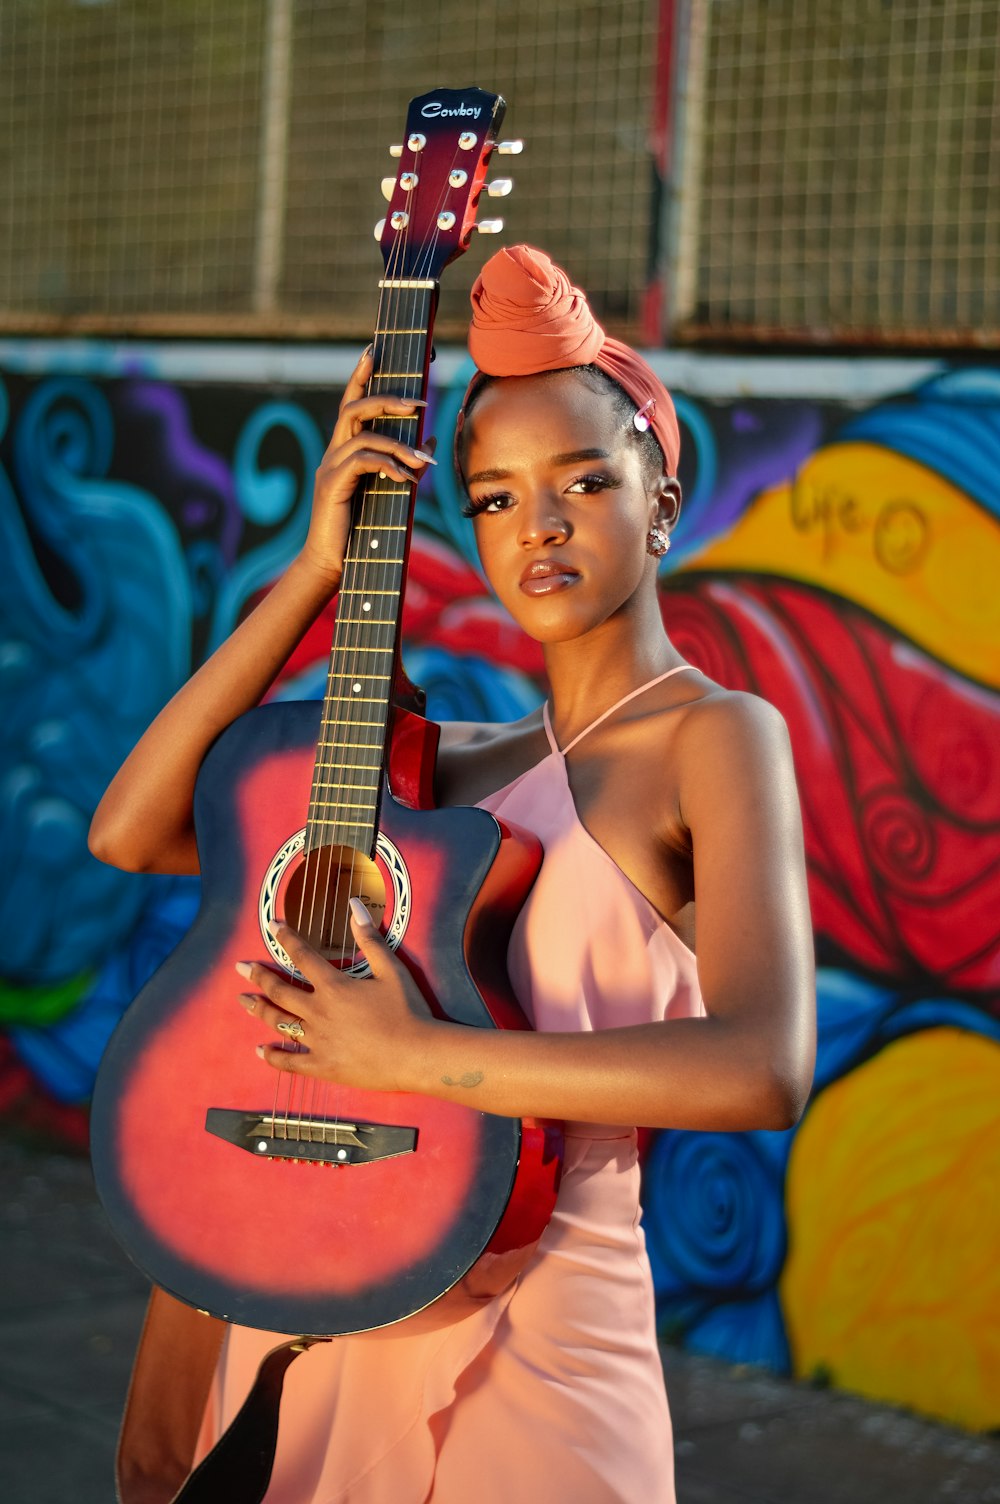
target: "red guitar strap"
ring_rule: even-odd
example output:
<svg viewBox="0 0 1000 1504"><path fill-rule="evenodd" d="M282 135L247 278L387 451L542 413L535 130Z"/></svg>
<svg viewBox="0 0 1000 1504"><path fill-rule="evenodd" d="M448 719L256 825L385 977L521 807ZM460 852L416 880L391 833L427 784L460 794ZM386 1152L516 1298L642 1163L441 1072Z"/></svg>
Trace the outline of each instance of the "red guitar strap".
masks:
<svg viewBox="0 0 1000 1504"><path fill-rule="evenodd" d="M281 1394L285 1371L296 1356L321 1338L295 1338L266 1354L244 1405L210 1452L192 1473L191 1465L226 1327L223 1321L202 1314L154 1286L137 1352L123 1419L117 1457L117 1492L122 1504L260 1504L269 1483L274 1457Z"/></svg>

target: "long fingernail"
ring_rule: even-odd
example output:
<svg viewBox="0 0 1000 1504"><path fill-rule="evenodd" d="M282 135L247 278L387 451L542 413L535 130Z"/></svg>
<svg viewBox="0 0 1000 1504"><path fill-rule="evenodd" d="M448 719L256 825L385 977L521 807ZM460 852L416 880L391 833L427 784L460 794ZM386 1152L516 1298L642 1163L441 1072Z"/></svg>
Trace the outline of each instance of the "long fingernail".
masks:
<svg viewBox="0 0 1000 1504"><path fill-rule="evenodd" d="M369 357L373 355L374 343L369 343L363 351L359 359L359 364Z"/></svg>
<svg viewBox="0 0 1000 1504"><path fill-rule="evenodd" d="M263 1045L258 1044L255 1048L256 1055L261 1059L265 1059L265 1050Z"/></svg>
<svg viewBox="0 0 1000 1504"><path fill-rule="evenodd" d="M430 464L435 465L439 462L429 453L424 451L414 450L413 452L417 458Z"/></svg>
<svg viewBox="0 0 1000 1504"><path fill-rule="evenodd" d="M421 399L402 399L405 405L412 407L422 407L426 408L429 404L428 401Z"/></svg>
<svg viewBox="0 0 1000 1504"><path fill-rule="evenodd" d="M360 899L353 897L349 901L349 905L353 919L360 924L370 926L374 925L372 918L366 907Z"/></svg>
<svg viewBox="0 0 1000 1504"><path fill-rule="evenodd" d="M252 963L245 961L240 961L235 964L235 970L241 975L247 978L252 978Z"/></svg>
<svg viewBox="0 0 1000 1504"><path fill-rule="evenodd" d="M240 994L237 999L247 1012L251 1012L255 1011L257 999L254 996L246 994Z"/></svg>
<svg viewBox="0 0 1000 1504"><path fill-rule="evenodd" d="M280 922L275 919L271 919L268 923L267 927L269 931L273 936L277 936L281 927Z"/></svg>

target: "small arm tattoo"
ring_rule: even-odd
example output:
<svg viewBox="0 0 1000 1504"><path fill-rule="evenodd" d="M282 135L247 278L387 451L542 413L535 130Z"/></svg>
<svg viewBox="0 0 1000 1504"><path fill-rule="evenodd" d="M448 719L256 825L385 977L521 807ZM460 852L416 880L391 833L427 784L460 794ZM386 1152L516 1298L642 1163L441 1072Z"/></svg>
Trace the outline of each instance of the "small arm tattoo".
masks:
<svg viewBox="0 0 1000 1504"><path fill-rule="evenodd" d="M479 1085L484 1078L482 1072L476 1071L465 1072L459 1079L446 1075L441 1078L442 1084L467 1088L473 1088Z"/></svg>

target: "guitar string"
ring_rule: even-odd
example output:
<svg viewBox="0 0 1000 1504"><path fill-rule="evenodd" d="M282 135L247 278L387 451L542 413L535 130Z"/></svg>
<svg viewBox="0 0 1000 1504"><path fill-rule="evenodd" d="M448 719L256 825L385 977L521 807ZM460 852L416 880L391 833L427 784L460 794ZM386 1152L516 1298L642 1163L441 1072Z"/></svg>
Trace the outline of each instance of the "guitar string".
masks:
<svg viewBox="0 0 1000 1504"><path fill-rule="evenodd" d="M357 684L364 686L369 677L375 678L375 670L362 666L363 629L356 622L347 634L342 662L340 699L338 720L348 728L360 731L359 718L354 720L353 700L346 686ZM338 868L336 884L332 896L331 937L336 948L350 965L355 959L353 943L347 944L350 933L348 900L355 890L357 841L349 843L350 865L346 878L347 891L342 904L341 889L344 878L343 866ZM355 564L351 582L353 595L363 597L375 589L372 583L374 566L369 553L361 553L362 522L380 513L378 507L370 504L369 495L382 489L368 481L363 488L353 532ZM376 322L376 341L380 332L398 327L399 304L398 289L391 287L386 300L386 323L380 314ZM397 235L387 267L387 281L396 282L400 265L405 259L405 235ZM376 751L369 740L377 727L372 726L360 735L361 750ZM383 630L378 613L374 646L384 648L387 644L378 640ZM350 773L351 757L341 757L341 770ZM338 788L350 787L350 776L339 779ZM371 393L379 375L375 368L368 388ZM384 361L386 340L383 336L380 352ZM335 932L340 912L340 933ZM381 420L375 419L371 427L377 428ZM324 926L327 922L326 906L324 902ZM367 703L375 697L368 696L360 703ZM348 740L360 739L349 734ZM354 763L358 761L355 748Z"/></svg>
<svg viewBox="0 0 1000 1504"><path fill-rule="evenodd" d="M360 661L363 656L359 649L366 645L357 640L363 635L360 623L346 622L339 660L333 653L327 679L327 705L338 712L334 720L350 731L353 685L358 683L365 685L366 679L378 677L378 671ZM427 320L418 318L420 300L418 289L413 289L409 307L405 306L401 288L380 289L375 329L376 341L381 330L406 329L402 348L397 336L392 348L394 355L402 350L406 363L402 369L410 373L414 368L411 363L420 352L420 340L429 340L433 296L427 298ZM349 965L358 958L350 933L349 910L345 902L340 917L341 931L338 937L336 930L344 863L338 861L331 916L327 906L330 895L329 869L326 883L321 883L322 862L317 859L312 862L312 891L310 895L310 919L308 933L314 934L316 900L319 887L324 887L320 937L329 929L332 949ZM349 781L322 776L328 774L343 774L350 759L333 756L332 739L327 732L321 739L320 755L317 759L313 793L314 808L331 808L332 804L323 805L319 794L324 787L331 795L351 785ZM374 549L370 547L361 557L360 570L358 550L354 550L354 564L351 581L351 593L363 596L370 588L375 564L399 572L397 582L398 598L395 618L396 630L400 628L403 587L403 562L396 562L394 549L392 560L373 559ZM390 494L386 510L380 513L376 507L374 515L390 516L394 542L408 522L411 502L410 486L402 494ZM447 202L450 172L442 181L439 201L434 213L434 232L422 251L424 265L415 263L411 273L416 280L430 265L440 237L439 216ZM405 262L413 213L406 226L396 238L388 260L386 282L392 283L398 279L399 266ZM395 657L392 653L393 624L383 621L379 612L375 637L376 655L380 664L391 658L390 675L395 667ZM310 1078L310 1099L307 1120L309 1137L313 1138L315 1122L325 1121L325 1100L321 1110L315 1099L316 1078ZM353 895L356 883L357 842L352 842L346 847L350 854L350 869L347 878L347 897ZM402 439L403 419L374 419L372 428L385 424L397 439ZM310 852L324 848L318 832L306 842L307 849L304 859ZM387 723L381 739L382 762L388 762ZM342 837L351 826L342 819L330 829ZM340 684L335 694L333 683L335 661L340 663ZM373 392L380 373L374 369L366 390L369 395ZM365 509L366 494L370 486L370 481L363 487L359 502L359 513ZM363 750L380 751L379 747L366 742L368 731L359 743ZM408 382L416 380L419 393L423 372L423 361L420 376L403 378ZM373 822L373 854L377 837L377 822ZM388 583L380 572L374 572L374 577L381 580L385 589ZM453 169L458 159L458 146L451 161ZM323 1098L327 1095L327 1083L323 1083ZM286 1135L290 1113L286 1108ZM326 1136L322 1125L319 1130L321 1138ZM357 761L357 748L353 748L354 760ZM346 688L348 682L352 687L351 695ZM343 850L345 843L342 839L338 844ZM291 1075L294 1088L294 1073L280 1073ZM360 515L353 520L358 526ZM385 692L391 695L391 684ZM386 705L387 716L392 708ZM347 668L349 654L352 660ZM340 801L345 807L348 801Z"/></svg>
<svg viewBox="0 0 1000 1504"><path fill-rule="evenodd" d="M351 731L361 731L348 712L351 701L344 687L347 682L361 682L358 648L363 632L359 622L344 621L337 653L331 654L330 693L327 700L330 711L329 722L342 728L340 737L330 736L329 725L323 740L324 755L320 760L324 773L329 775L322 782L331 798L345 787L344 774L349 758L334 756L333 740L356 740ZM320 925L321 936L329 929L331 950L348 965L354 960L354 949L347 957L347 906L345 901L341 933L336 932L338 906L340 902L344 865L342 859L337 862L335 884L327 868ZM386 280L390 288L380 288L375 324L375 341L377 345L380 332L394 327L395 289L391 285L396 279L403 250L398 236L386 264ZM363 596L371 580L367 559L359 563L359 548L349 549L350 587L347 596ZM349 898L354 886L356 841L347 845L343 838L351 827L341 819L329 832L340 839L330 844L351 851L347 893ZM319 1105L312 1116L322 1119L324 1126L332 1115L335 1125L340 1119L340 1093L334 1084L334 1112L327 1111L331 1083L322 1083ZM371 481L362 483L353 524L356 529L366 508ZM310 930L315 920L316 891L320 883L321 861L315 861L314 868ZM372 395L376 374L375 368L365 390ZM332 680L335 667L339 674L340 682L335 694ZM368 746L369 730L360 736L362 751ZM332 885L332 916L328 911ZM352 532L352 539L360 538L360 532Z"/></svg>
<svg viewBox="0 0 1000 1504"><path fill-rule="evenodd" d="M397 609L393 614L398 624L402 595L402 564L395 562L396 551L391 547L388 561L384 554L376 559L376 550L370 546L364 553L364 563L361 577L362 589L369 588L372 577L380 581L382 589L394 588L398 594ZM420 301L418 289L408 290L410 297L405 296L404 290L393 288L390 304L390 330L415 328L418 323L423 327L423 321L417 318ZM401 494L391 494L380 509L375 509L375 516L387 518L394 533L388 542L396 543L401 519L397 509L401 504L404 515L409 516L410 486L405 486ZM408 223L394 241L394 273L407 263L415 203L420 193L419 181L412 193ZM379 612L380 659L382 663L391 658L384 681L386 688L386 713L391 692L391 677L395 664L391 650L395 627L388 623L382 624ZM408 334L401 339L395 335L392 345L392 365L397 366L400 359L404 362L402 370L412 372L415 347L419 348L420 335ZM349 926L349 914L346 904L340 909L339 893L334 904L334 916L340 911L342 931L339 937L340 950L350 950L355 961L356 954ZM373 427L390 432L398 439L403 440L403 419L397 417L374 420ZM358 662L359 655L356 651L350 677L353 683L364 683L370 673L364 664ZM352 846L348 893L353 895L356 885L356 850ZM380 753L379 761L385 761L387 724L381 730L380 745L370 749ZM403 396L410 394L405 390L416 380L419 393L420 376L404 378ZM417 278L423 269L417 265L410 267L411 274ZM417 165L418 153L414 152L414 162L406 164L407 169ZM396 574L392 579L384 573L390 566ZM373 372L373 381L384 379L379 372ZM377 842L377 828L373 833L373 840ZM423 329L424 337L430 331Z"/></svg>
<svg viewBox="0 0 1000 1504"><path fill-rule="evenodd" d="M402 350L402 371L416 371L416 357L421 356L420 375L403 378L408 383L417 382L416 392L420 392L427 350L426 341L430 339L433 296L426 298L426 318L417 317L421 300L415 288L409 301L398 295L394 301L391 328L413 331L403 336L402 346L397 338L393 348L394 356ZM394 636L400 630L404 578L405 540L400 536L409 521L412 503L411 488L407 487L401 492L389 496L387 508L378 515L391 517L394 536L404 545L399 561L392 566L398 573L396 588L398 592L394 625L380 623L379 634L384 633L382 660L392 658L389 671L394 676L396 655L391 652ZM450 175L458 159L459 149L457 143L448 172L442 179L438 202L433 211L433 233L423 248L423 265L418 260L409 268L415 279L424 275L433 261L441 233L439 217L447 201ZM400 249L399 261L404 261L410 235L409 223L395 243ZM348 950L349 916L345 905L342 920L341 951ZM388 764L388 718L379 749L384 766ZM355 885L355 851L352 847L348 894L353 893ZM375 420L396 429L396 436L402 438L402 423L398 420ZM350 674L353 682L364 682L362 666ZM365 552L365 578L370 574L369 566L372 550ZM400 306L409 303L402 315L405 322L400 321ZM391 716L391 706L386 705L387 717ZM373 834L373 843L377 841L377 827ZM335 900L334 916L339 905ZM391 683L386 692L391 695ZM351 943L352 955L357 956Z"/></svg>
<svg viewBox="0 0 1000 1504"><path fill-rule="evenodd" d="M343 774L348 759L335 756L333 741L354 740L343 686L346 681L348 658L352 645L356 648L363 631L359 624L345 620L335 637L340 639L332 653L326 703L328 709L318 762L323 775L319 787L327 789L327 798L332 801L345 785ZM331 951L342 958L345 948L345 936L336 934L336 913L340 895L346 822L341 819L328 830L336 839L329 844L331 853L339 847L341 858L337 863L332 919L328 912L331 884L331 861L327 866L319 928L320 939L329 929ZM381 330L392 325L392 291L380 287L375 323L375 343ZM348 549L349 590L341 597L341 602L364 587L366 580L358 568L357 549ZM314 933L316 901L323 864L319 858L313 863L313 888L310 912L310 933ZM319 1093L320 1100L313 1115L326 1123L330 1084L323 1083ZM356 503L357 515L351 520L356 527L365 506L371 481L364 481ZM386 265L386 281L395 280L391 256ZM335 1093L334 1123L339 1122L339 1093ZM366 395L372 395L374 370L366 388ZM321 852L324 844L317 835L316 846ZM318 799L319 808L333 809L332 802L324 806ZM334 673L339 674L340 682L335 690Z"/></svg>
<svg viewBox="0 0 1000 1504"><path fill-rule="evenodd" d="M426 298L426 319L417 317L420 301L418 291L414 289L409 308L403 313L404 323L394 322L391 327L411 331L403 336L402 345L397 338L393 351L402 353L403 371L415 373L417 356L421 356L419 374L404 378L408 384L416 383L416 392L422 391L426 342L429 338L433 297ZM399 563L393 563L393 569L398 571L396 586L398 594L395 635L400 631L404 579L405 541L400 535L410 518L411 504L410 486L401 493L391 496L385 514L392 518L395 535L403 546ZM432 211L432 233L422 248L422 262L416 259L411 268L414 278L422 277L432 263L441 235L440 217L448 197L451 173L457 160L459 148L456 144L448 171L441 176L438 200ZM395 670L395 655L389 654L394 633L393 627L386 626L385 656L393 656L392 670ZM387 722L383 737L383 762L388 762L388 718L391 714L391 706L387 706ZM413 214L397 242L408 249ZM387 420L402 438L402 421ZM345 911L342 948L346 949L348 921ZM363 670L359 667L353 682L364 682ZM351 893L354 889L353 852L352 854ZM411 205L421 193L419 181ZM373 555L371 548L365 555L366 565ZM400 297L397 308L407 300ZM386 586L389 581L378 575Z"/></svg>
<svg viewBox="0 0 1000 1504"><path fill-rule="evenodd" d="M325 922L325 907L318 937L315 930L316 903L321 881L323 843L320 838L318 823L324 785L329 783L328 774L333 771L329 731L321 727L320 743L314 769L311 797L311 819L308 824L303 854L305 867L296 926L321 945L323 926ZM279 1073L273 1114L276 1120L282 1075L289 1077L285 1089L284 1136L289 1136L290 1122L294 1115L295 1073ZM326 680L324 706L327 712L323 719L328 723L336 711L334 676L337 654L332 650ZM302 1137L301 1123L304 1117L308 1124L308 1137L313 1138L313 1122L318 1116L314 1083L309 1093L309 1112L299 1112L299 1130L297 1136ZM380 288L379 309L376 318L376 328L380 321L383 292ZM303 920L307 896L309 901L309 914L305 926Z"/></svg>

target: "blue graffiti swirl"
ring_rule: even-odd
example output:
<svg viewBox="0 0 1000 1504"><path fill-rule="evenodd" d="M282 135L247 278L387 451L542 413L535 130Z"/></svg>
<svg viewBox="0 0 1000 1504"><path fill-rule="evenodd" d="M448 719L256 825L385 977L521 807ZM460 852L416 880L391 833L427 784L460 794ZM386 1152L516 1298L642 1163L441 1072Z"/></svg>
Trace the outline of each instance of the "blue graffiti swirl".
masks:
<svg viewBox="0 0 1000 1504"><path fill-rule="evenodd" d="M657 1135L646 1162L644 1182L644 1219L661 1327L692 1349L739 1362L761 1363L788 1372L790 1359L776 1283L786 1252L784 1184L794 1133L715 1134L672 1130ZM818 1047L814 1096L892 1041L924 1029L950 1025L1000 1041L1000 1022L973 1006L950 998L914 999L852 972L821 968L817 975Z"/></svg>
<svg viewBox="0 0 1000 1504"><path fill-rule="evenodd" d="M155 970L183 938L197 911L201 883L195 878L157 876L142 880L143 905L136 919L128 945L114 951L102 967L90 992L77 1008L65 1018L46 1028L16 1027L9 1031L16 1053L55 1098L64 1102L81 1102L90 1096L99 1062L113 1030L128 1005Z"/></svg>
<svg viewBox="0 0 1000 1504"><path fill-rule="evenodd" d="M935 471L995 516L1000 515L1000 496L996 479L1000 466L1000 372L988 368L956 369L933 378L899 401L883 402L848 422L840 433L841 439L869 441L906 456Z"/></svg>
<svg viewBox="0 0 1000 1504"><path fill-rule="evenodd" d="M88 381L58 377L33 390L11 434L18 495L0 471L0 540L7 572L0 603L0 683L5 721L6 765L0 781L0 834L6 870L16 875L0 897L0 920L5 934L4 975L26 985L60 981L95 966L130 933L143 902L143 882L98 863L87 853L87 831L92 811L112 776L146 725L185 678L189 668L191 611L187 571L174 529L152 496L106 476L115 442L111 415L105 397Z"/></svg>
<svg viewBox="0 0 1000 1504"><path fill-rule="evenodd" d="M771 1135L667 1131L658 1136L645 1167L646 1200L663 1210L648 1226L651 1259L656 1269L656 1289L662 1299L683 1291L713 1292L715 1297L757 1295L774 1283L784 1258L785 1246L781 1168L775 1168L773 1148L763 1150L759 1141Z"/></svg>
<svg viewBox="0 0 1000 1504"><path fill-rule="evenodd" d="M286 401L266 402L252 414L238 437L234 457L234 477L238 503L247 520L269 526L283 525L269 539L244 553L221 583L214 607L209 645L212 651L231 634L248 599L275 580L305 542L309 522L314 476L325 449L315 421L300 405ZM260 468L260 450L267 436L277 428L287 430L297 442L301 457L301 474L298 478L286 467Z"/></svg>

